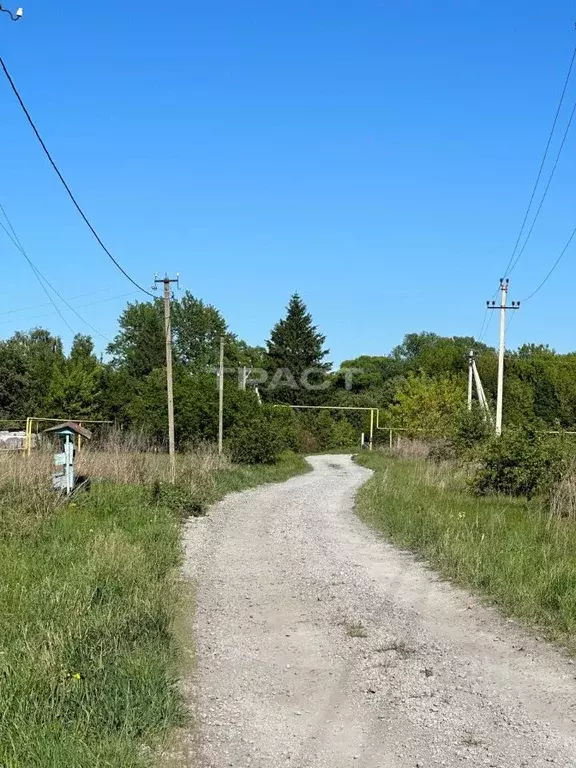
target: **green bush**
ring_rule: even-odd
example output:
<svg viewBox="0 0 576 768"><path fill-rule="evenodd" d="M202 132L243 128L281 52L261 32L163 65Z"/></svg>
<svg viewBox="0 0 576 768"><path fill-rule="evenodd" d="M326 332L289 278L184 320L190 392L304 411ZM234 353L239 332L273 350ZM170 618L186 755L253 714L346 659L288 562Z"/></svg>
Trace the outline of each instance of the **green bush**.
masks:
<svg viewBox="0 0 576 768"><path fill-rule="evenodd" d="M270 408L264 405L263 409L264 413L268 413L271 423L276 431L279 442L279 447L280 451L290 451L297 452L299 447L298 421L295 413L290 407L276 407Z"/></svg>
<svg viewBox="0 0 576 768"><path fill-rule="evenodd" d="M162 506L171 510L175 516L185 519L191 517L199 517L205 514L206 506L206 501L191 489L180 485L170 485L156 481L152 488L152 502Z"/></svg>
<svg viewBox="0 0 576 768"><path fill-rule="evenodd" d="M344 418L335 422L332 432L332 447L337 448L345 448L353 446L359 441L359 434L348 420Z"/></svg>
<svg viewBox="0 0 576 768"><path fill-rule="evenodd" d="M451 442L457 455L467 454L484 444L489 438L490 433L489 426L483 414L479 408L475 407L470 411L464 410L457 414L454 429L454 433Z"/></svg>
<svg viewBox="0 0 576 768"><path fill-rule="evenodd" d="M479 495L500 494L515 496L524 496L529 499L538 493L547 491L559 480L566 465L565 453L560 442L529 430L511 430L506 432L499 438L495 438L486 445L480 456L480 465L477 469L472 482L475 493Z"/></svg>
<svg viewBox="0 0 576 768"><path fill-rule="evenodd" d="M328 450L333 447L334 425L334 414L326 410L321 410L316 414L314 431L319 444L320 450Z"/></svg>
<svg viewBox="0 0 576 768"><path fill-rule="evenodd" d="M276 419L273 413L274 408L264 406L241 418L236 422L230 432L228 443L228 449L234 462L242 464L275 464L283 448L282 437L277 429Z"/></svg>

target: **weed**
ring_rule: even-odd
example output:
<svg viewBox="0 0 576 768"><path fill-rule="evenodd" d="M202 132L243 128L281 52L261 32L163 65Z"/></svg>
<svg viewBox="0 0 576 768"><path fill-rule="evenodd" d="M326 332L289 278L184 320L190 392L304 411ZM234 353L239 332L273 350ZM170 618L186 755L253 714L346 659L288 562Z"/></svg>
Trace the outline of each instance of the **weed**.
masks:
<svg viewBox="0 0 576 768"><path fill-rule="evenodd" d="M374 650L378 653L395 652L400 658L407 658L416 652L403 640L395 640L387 644L379 647Z"/></svg>
<svg viewBox="0 0 576 768"><path fill-rule="evenodd" d="M360 622L348 622L345 624L346 632L349 637L360 638L368 638L368 632L364 625Z"/></svg>

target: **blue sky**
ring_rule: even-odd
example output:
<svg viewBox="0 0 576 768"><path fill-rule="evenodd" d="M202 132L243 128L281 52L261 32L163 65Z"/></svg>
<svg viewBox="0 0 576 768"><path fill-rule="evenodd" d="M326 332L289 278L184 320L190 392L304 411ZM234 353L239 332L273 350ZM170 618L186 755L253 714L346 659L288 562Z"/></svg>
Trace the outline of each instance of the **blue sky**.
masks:
<svg viewBox="0 0 576 768"><path fill-rule="evenodd" d="M574 4L565 0L532 3L495 0L306 0L232 0L56 4L27 0L24 20L15 25L0 14L0 50L59 165L108 246L135 279L148 288L155 272L180 272L183 286L222 310L232 330L251 343L262 343L295 289L305 298L337 361L362 354L385 354L408 332L428 330L447 335L479 334L486 299L493 293L513 247L576 40ZM0 198L30 256L81 314L107 337L115 335L117 317L133 288L97 248L47 163L4 80L0 84L2 163ZM511 278L510 299L522 299L540 282L576 224L574 188L575 133L570 138L529 247ZM544 289L519 312L508 332L511 347L528 340L549 343L562 352L575 348L572 315L576 244ZM69 342L71 334L46 301L25 263L1 232L0 338L33 325L46 325ZM576 96L576 71L561 120L562 129ZM65 313L75 331L88 331L75 316ZM497 322L492 322L485 340L496 343Z"/></svg>

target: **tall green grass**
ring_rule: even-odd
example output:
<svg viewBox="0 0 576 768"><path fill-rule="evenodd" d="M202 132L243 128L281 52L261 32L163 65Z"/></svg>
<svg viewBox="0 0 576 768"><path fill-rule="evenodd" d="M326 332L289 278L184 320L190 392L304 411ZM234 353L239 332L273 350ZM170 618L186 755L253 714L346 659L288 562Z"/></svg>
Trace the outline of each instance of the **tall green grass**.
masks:
<svg viewBox="0 0 576 768"><path fill-rule="evenodd" d="M161 507L151 508L146 488L100 486L64 508L37 512L20 504L21 517L12 513L12 527L4 526L0 540L1 581L0 586L0 764L5 768L26 768L117 766L140 766L143 762L140 742L153 738L183 717L176 689L176 649L171 630L176 598L175 568L179 561L178 527L169 510ZM3 499L2 507L19 501L14 494Z"/></svg>
<svg viewBox="0 0 576 768"><path fill-rule="evenodd" d="M561 640L576 651L576 644L572 637L576 627L576 521L550 516L540 501L528 501L506 497L476 498L467 490L464 478L451 468L440 468L422 461L395 460L380 454L360 456L360 462L376 472L358 494L357 511L361 518L381 531L394 543L420 554L444 576L477 592L499 605L506 613L539 627L550 636Z"/></svg>
<svg viewBox="0 0 576 768"><path fill-rule="evenodd" d="M180 660L173 626L181 597L177 568L180 562L179 517L166 498L148 486L95 483L90 493L79 495L70 504L58 502L52 491L35 483L26 484L24 471L12 476L6 473L0 486L0 767L7 768L141 768L151 763L154 746L185 718L177 688ZM288 455L271 467L231 467L204 474L193 490L202 489L202 502L212 502L229 491L285 479L308 468L302 458Z"/></svg>

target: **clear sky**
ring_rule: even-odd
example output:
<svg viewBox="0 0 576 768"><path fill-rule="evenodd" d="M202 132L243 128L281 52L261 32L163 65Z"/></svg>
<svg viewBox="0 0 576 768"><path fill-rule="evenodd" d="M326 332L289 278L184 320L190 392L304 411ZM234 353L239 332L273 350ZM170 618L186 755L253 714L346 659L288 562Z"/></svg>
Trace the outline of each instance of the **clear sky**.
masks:
<svg viewBox="0 0 576 768"><path fill-rule="evenodd" d="M59 165L108 246L136 280L149 287L155 271L181 274L183 286L222 310L232 330L251 343L262 343L294 290L299 291L327 339L333 360L388 352L407 332L427 330L447 335L479 334L486 299L493 294L514 244L576 40L574 3L567 0L437 0L225 0L97 3L26 0L24 19L16 25L0 13L0 51ZM30 256L87 320L111 338L117 317L133 288L101 253L53 175L4 80L0 81L1 200ZM576 141L575 125L530 244L512 276L510 299L522 299L540 282L576 224L574 168ZM574 348L575 245L544 289L518 313L508 332L511 347L529 341L547 342L562 352ZM69 343L71 335L50 306L34 307L47 301L20 255L0 231L0 338L33 325L46 325ZM566 99L562 130L576 96L576 71ZM75 316L65 313L75 331L89 332ZM497 323L492 321L486 340L496 344Z"/></svg>

